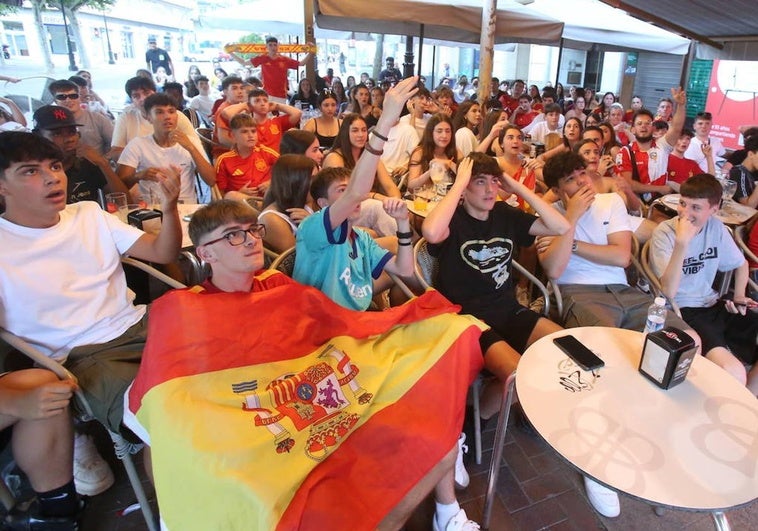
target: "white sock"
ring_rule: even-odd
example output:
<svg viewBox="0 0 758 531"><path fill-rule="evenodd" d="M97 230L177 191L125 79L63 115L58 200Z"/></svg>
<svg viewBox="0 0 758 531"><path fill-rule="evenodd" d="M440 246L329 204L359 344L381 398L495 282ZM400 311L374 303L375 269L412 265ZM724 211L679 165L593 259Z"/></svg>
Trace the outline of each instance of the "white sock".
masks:
<svg viewBox="0 0 758 531"><path fill-rule="evenodd" d="M438 526L443 530L447 524L460 510L460 506L457 500L449 504L441 504L440 502L436 502L435 516Z"/></svg>

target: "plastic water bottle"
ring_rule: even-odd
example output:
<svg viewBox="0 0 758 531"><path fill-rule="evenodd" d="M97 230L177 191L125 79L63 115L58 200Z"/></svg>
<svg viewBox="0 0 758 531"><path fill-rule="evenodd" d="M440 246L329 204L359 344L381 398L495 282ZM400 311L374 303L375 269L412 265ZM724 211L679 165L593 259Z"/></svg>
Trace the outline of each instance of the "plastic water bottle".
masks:
<svg viewBox="0 0 758 531"><path fill-rule="evenodd" d="M667 310L665 306L665 299L662 297L656 297L653 304L649 306L644 333L646 335L651 332L655 332L663 328L667 314Z"/></svg>

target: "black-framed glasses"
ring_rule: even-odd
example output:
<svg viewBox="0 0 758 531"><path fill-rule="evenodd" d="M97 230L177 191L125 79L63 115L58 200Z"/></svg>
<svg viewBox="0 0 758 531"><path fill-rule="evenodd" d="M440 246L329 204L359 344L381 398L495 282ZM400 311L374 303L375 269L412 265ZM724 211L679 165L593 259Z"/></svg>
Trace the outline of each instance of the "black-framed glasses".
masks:
<svg viewBox="0 0 758 531"><path fill-rule="evenodd" d="M265 226L260 224L255 224L246 229L239 229L231 231L218 238L202 244L201 245L205 246L213 244L223 240L225 240L232 246L237 246L245 244L248 240L248 235L260 239L265 238Z"/></svg>
<svg viewBox="0 0 758 531"><path fill-rule="evenodd" d="M59 101L64 101L68 99L75 100L80 98L80 95L77 93L72 93L70 94L57 94L55 95L55 99Z"/></svg>

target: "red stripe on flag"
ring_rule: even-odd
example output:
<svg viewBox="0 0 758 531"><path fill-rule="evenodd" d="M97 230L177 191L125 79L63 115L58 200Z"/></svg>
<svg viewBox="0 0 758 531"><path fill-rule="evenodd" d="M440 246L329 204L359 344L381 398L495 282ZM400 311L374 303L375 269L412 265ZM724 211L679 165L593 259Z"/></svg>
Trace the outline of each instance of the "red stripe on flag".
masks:
<svg viewBox="0 0 758 531"><path fill-rule="evenodd" d="M139 372L129 394L130 408L134 413L140 408L143 395L157 385L175 378L301 357L318 349L336 336L347 335L356 338L363 338L382 333L399 324L405 324L446 313L456 313L461 307L452 304L437 291L432 290L404 305L381 312L356 312L337 305L316 289L298 284L289 284L260 292L207 294L181 290L169 292L152 304L148 322L148 338ZM186 356L187 351L198 353L194 356ZM299 333L292 333L295 325Z"/></svg>
<svg viewBox="0 0 758 531"><path fill-rule="evenodd" d="M344 440L337 450L311 472L295 494L277 526L279 530L320 531L327 529L373 529L402 499L454 446L460 433L468 387L481 368L483 362L478 341L481 330L471 325L428 372L398 401L371 416L370 420Z"/></svg>

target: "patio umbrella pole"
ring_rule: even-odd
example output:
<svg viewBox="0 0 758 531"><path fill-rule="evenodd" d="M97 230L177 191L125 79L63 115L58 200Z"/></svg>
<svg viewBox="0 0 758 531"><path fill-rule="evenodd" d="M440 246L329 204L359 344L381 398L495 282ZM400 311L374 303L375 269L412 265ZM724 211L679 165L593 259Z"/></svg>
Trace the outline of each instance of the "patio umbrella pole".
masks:
<svg viewBox="0 0 758 531"><path fill-rule="evenodd" d="M480 102L487 101L490 85L489 81L492 76L492 69L494 53L494 45L497 15L496 16L497 0L482 0L482 28L480 46L479 80L480 78L478 97Z"/></svg>

